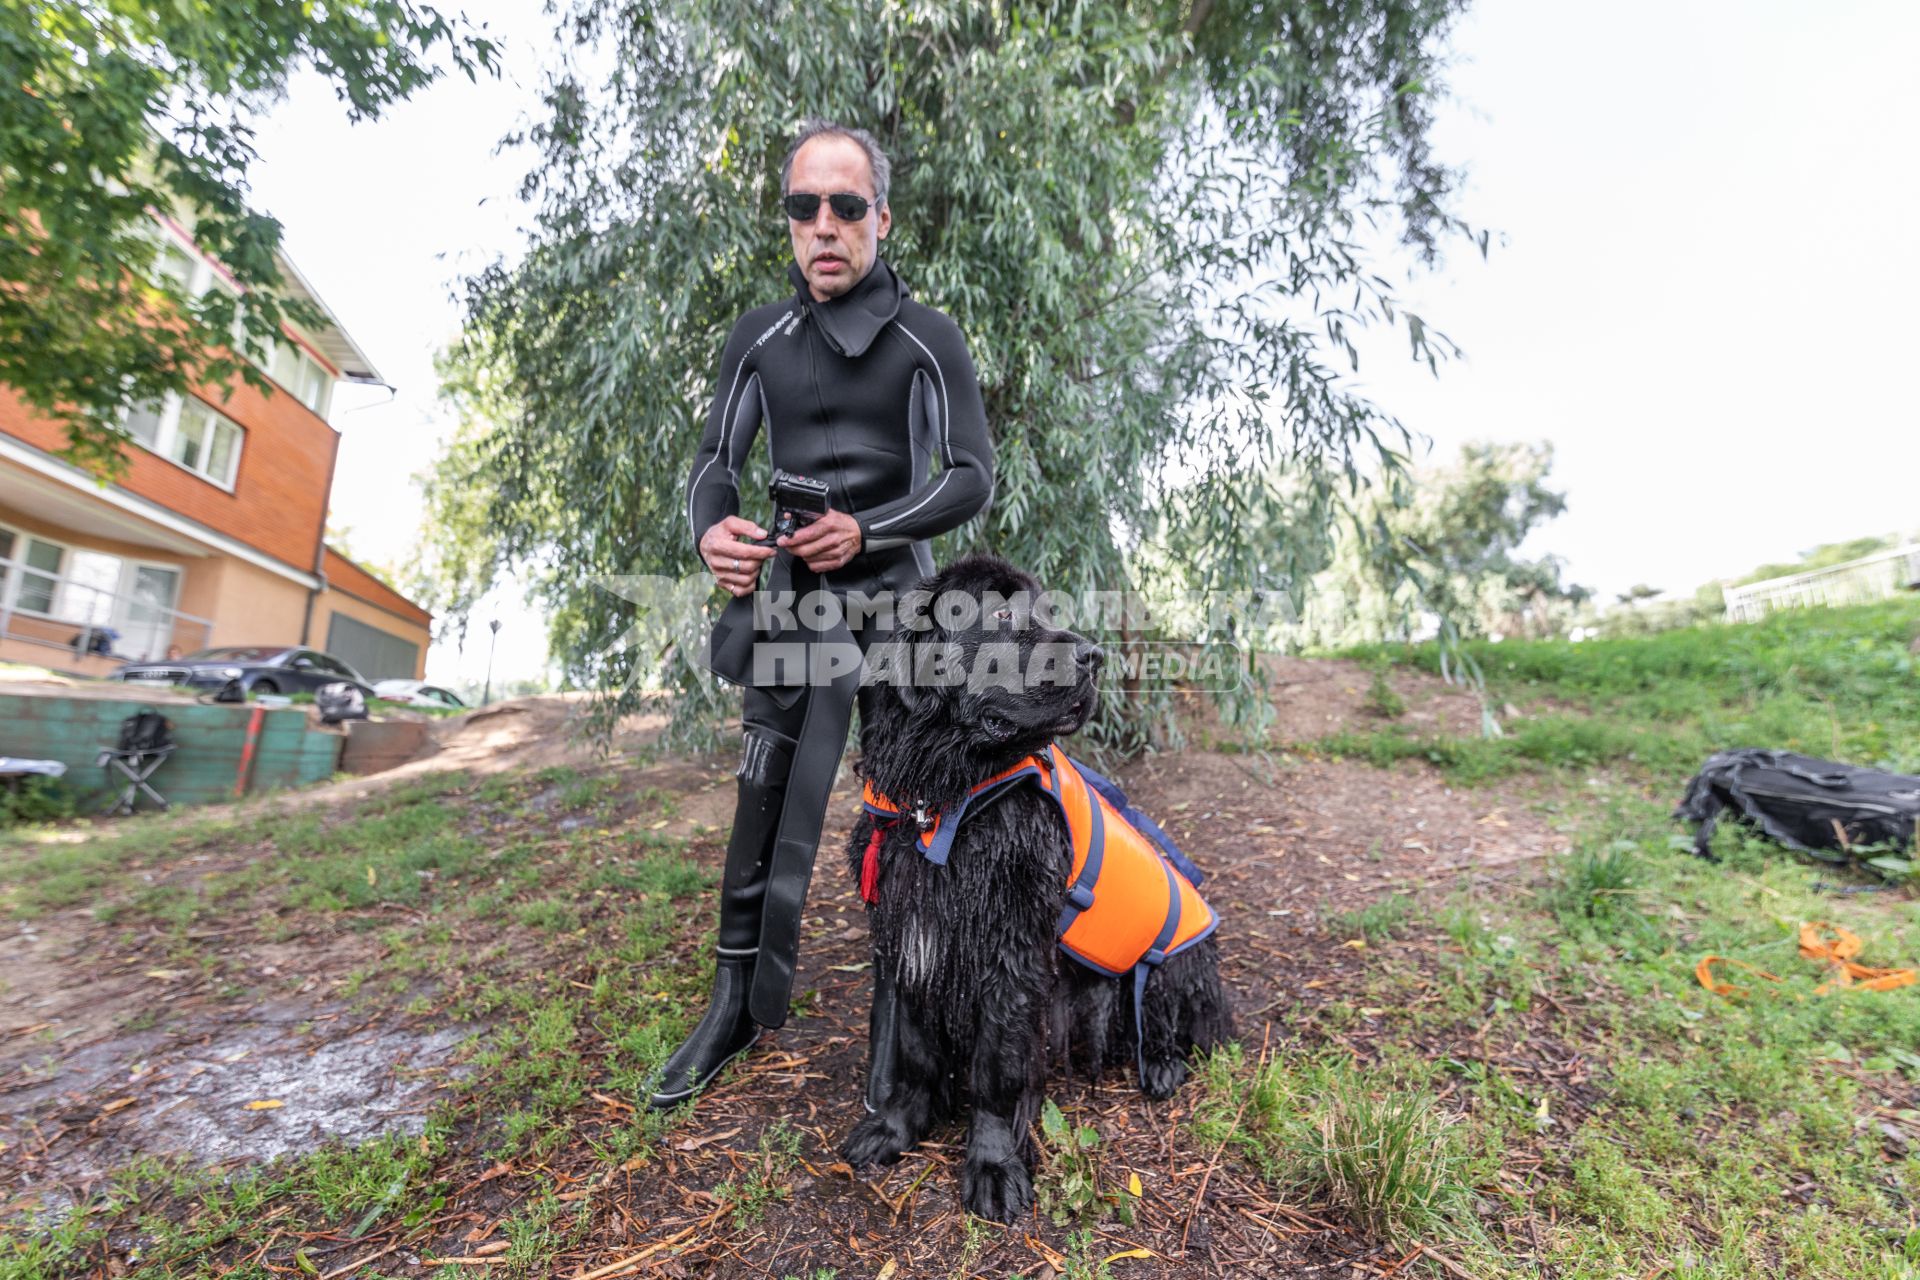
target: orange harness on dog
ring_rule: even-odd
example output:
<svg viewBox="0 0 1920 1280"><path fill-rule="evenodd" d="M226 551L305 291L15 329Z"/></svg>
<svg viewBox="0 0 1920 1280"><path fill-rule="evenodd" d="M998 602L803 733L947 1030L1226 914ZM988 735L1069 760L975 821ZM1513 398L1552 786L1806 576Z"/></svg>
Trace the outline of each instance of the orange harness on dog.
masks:
<svg viewBox="0 0 1920 1280"><path fill-rule="evenodd" d="M1059 946L1077 961L1111 977L1133 974L1137 1037L1143 1027L1142 1006L1147 978L1161 963L1212 934L1218 918L1194 886L1204 878L1158 827L1132 806L1111 782L1051 745L975 786L952 812L905 811L867 783L863 796L865 808L879 820L913 816L919 829L917 843L927 860L944 867L966 812L1029 780L1057 804L1070 835L1072 848L1068 901L1058 924ZM867 850L861 888L867 902L877 901L878 850L883 829L877 824Z"/></svg>

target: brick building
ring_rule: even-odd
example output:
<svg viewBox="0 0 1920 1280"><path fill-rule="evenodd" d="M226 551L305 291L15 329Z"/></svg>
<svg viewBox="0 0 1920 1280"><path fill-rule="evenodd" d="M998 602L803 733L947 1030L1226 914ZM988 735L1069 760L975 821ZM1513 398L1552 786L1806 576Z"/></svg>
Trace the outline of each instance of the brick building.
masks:
<svg viewBox="0 0 1920 1280"><path fill-rule="evenodd" d="M0 385L0 659L105 675L123 662L228 645L303 645L328 651L370 679L423 676L432 615L326 545L324 533L340 434L326 420L335 382L382 382L371 363L328 311L326 324L311 332L292 329L256 362L278 389L268 396L240 382L140 407L124 423L135 441L124 476L107 486L57 457L65 429L33 412ZM232 287L220 265L199 252L185 228L163 217L158 267L194 291ZM289 294L325 304L285 258L279 264Z"/></svg>

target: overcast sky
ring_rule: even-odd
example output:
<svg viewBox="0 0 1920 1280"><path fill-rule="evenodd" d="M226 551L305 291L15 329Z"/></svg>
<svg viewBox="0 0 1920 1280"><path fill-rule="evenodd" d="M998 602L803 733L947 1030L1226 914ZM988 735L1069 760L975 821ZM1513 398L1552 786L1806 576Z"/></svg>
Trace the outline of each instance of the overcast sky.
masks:
<svg viewBox="0 0 1920 1280"><path fill-rule="evenodd" d="M1899 369L1916 367L1920 261L1913 216L1920 194L1905 84L1920 36L1920 6L1905 0L1876 3L1635 2L1596 7L1485 0L1461 22L1436 150L1469 173L1461 212L1497 236L1490 259L1457 248L1440 270L1413 280L1404 300L1466 350L1438 379L1399 358L1405 346L1374 344L1360 372L1363 389L1450 455L1466 440L1551 440L1570 509L1530 546L1565 556L1571 577L1610 596L1638 582L1680 591L1828 541L1920 527L1920 408ZM332 416L343 437L332 519L364 555L396 565L410 560L421 504L409 477L428 466L447 428L435 400L431 356L459 327L450 287L460 274L521 243L511 193L527 165L494 145L536 102L550 31L535 2L500 0L468 9L506 43L506 76L494 82L445 79L376 123L351 126L323 82L303 77L262 130L253 202L286 223L288 252L397 392L342 386ZM502 601L498 675L532 674L545 655L539 620L518 601ZM479 678L485 643L430 654L431 679Z"/></svg>

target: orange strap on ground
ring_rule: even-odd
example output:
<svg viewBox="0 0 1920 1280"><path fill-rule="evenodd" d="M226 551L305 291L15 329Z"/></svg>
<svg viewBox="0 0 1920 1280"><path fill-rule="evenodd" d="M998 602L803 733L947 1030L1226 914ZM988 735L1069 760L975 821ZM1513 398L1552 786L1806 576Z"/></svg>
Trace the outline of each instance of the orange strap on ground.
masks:
<svg viewBox="0 0 1920 1280"><path fill-rule="evenodd" d="M1890 990L1920 982L1920 972L1912 968L1877 968L1858 964L1851 959L1861 951L1861 939L1849 931L1824 922L1810 922L1800 926L1799 949L1802 957L1827 964L1834 972L1833 980L1816 986L1815 994L1824 995L1834 988L1857 985L1863 989L1879 991ZM1740 960L1709 954L1697 963L1695 974L1702 987L1715 995L1738 996L1747 994L1747 989L1717 978L1713 971L1715 965L1725 965L1740 969L1772 983L1781 983L1783 979Z"/></svg>
<svg viewBox="0 0 1920 1280"><path fill-rule="evenodd" d="M1773 983L1784 981L1778 976L1736 959L1709 954L1696 965L1696 976L1702 986L1715 995L1746 995L1748 988L1717 980L1712 973L1712 967L1718 963L1741 969Z"/></svg>
<svg viewBox="0 0 1920 1280"><path fill-rule="evenodd" d="M1847 930L1822 922L1802 924L1799 939L1799 949L1803 957L1828 964L1835 971L1833 981L1816 987L1816 994L1825 994L1831 986L1858 985L1867 990L1890 990L1920 982L1920 972L1912 968L1876 968L1855 963L1853 958L1861 949L1861 939Z"/></svg>

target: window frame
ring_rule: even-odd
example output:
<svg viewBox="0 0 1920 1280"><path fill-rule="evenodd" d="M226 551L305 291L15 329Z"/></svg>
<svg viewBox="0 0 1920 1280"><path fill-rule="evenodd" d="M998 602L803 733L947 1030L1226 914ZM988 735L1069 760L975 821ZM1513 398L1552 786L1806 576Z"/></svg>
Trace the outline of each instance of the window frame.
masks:
<svg viewBox="0 0 1920 1280"><path fill-rule="evenodd" d="M8 524L0 527L15 540L8 558L9 566L5 576L0 578L0 612L9 615L17 613L36 619L57 622L65 621L55 612L23 607L18 603L18 596L26 576L49 577L48 571L31 567L26 558L28 543L36 542L53 547L60 552L60 567L51 572L54 584L47 604L56 606L68 554L75 548L66 543L29 532L19 526Z"/></svg>
<svg viewBox="0 0 1920 1280"><path fill-rule="evenodd" d="M109 557L117 562L109 624L123 630L126 619L121 615L122 602L133 598L132 583L139 568L161 569L172 575L173 587L171 602L159 608L176 616L186 567L176 562L144 559L84 546L34 533L14 524L0 524L0 531L13 537L17 553L5 557L10 563L5 577L0 579L0 612L21 614L39 620L85 626L98 624L81 622L58 611L62 588L66 585L71 555L81 553ZM17 602L21 581L27 574L55 579L49 604L56 607L46 611L23 607ZM37 542L60 551L60 567L52 572L30 567L25 558L25 543Z"/></svg>
<svg viewBox="0 0 1920 1280"><path fill-rule="evenodd" d="M324 421L330 405L332 388L337 379L307 348L303 342L283 333L262 358L248 357L277 387ZM292 371L297 382L310 383L314 389L312 400L305 388L283 381L274 368L283 354L290 356L295 363Z"/></svg>
<svg viewBox="0 0 1920 1280"><path fill-rule="evenodd" d="M199 396L181 396L169 392L163 399L153 442L149 444L129 434L128 439L137 446L166 462L230 494L236 492L241 460L248 443L248 429ZM189 399L213 417L215 429L221 423L227 423L236 433L236 445L231 455L226 477L219 477L197 466L190 466L174 456L173 450L179 439L180 424ZM131 412L131 405L118 419L124 431ZM210 453L202 435L202 459Z"/></svg>

